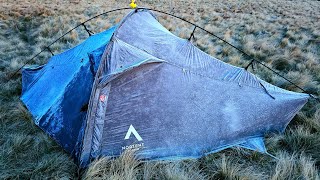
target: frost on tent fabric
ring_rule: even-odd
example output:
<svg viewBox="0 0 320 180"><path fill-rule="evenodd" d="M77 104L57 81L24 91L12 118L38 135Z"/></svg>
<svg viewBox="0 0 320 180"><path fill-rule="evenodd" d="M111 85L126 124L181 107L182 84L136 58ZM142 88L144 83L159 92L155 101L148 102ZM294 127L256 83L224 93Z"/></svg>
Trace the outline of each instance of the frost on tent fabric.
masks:
<svg viewBox="0 0 320 180"><path fill-rule="evenodd" d="M126 149L139 149L137 153L139 158L148 159L176 159L195 158L233 146L239 146L262 152L266 152L263 140L265 132L283 132L288 123L307 101L309 95L301 93L290 92L267 83L244 69L227 64L201 51L186 39L182 39L172 34L159 23L150 11L140 9L133 11L125 17L117 27L107 31L105 42L100 36L93 40L90 50L83 52L85 65L80 65L76 58L68 60L69 64L76 63L68 70L62 69L67 67L50 69L53 63L60 63L53 58L41 70L38 80L23 94L22 99L32 113L37 124L54 138L66 149L74 154L79 164L84 168L93 159L100 156L118 156ZM49 81L61 82L44 90L40 88ZM50 99L50 103L46 102L35 103L40 97L36 93L41 93L41 98ZM82 107L85 101L87 105L87 111L80 113L78 109ZM59 77L53 73L63 71L66 75ZM71 103L73 108L67 108ZM76 97L70 99L71 94ZM88 41L96 36L91 36Z"/></svg>
<svg viewBox="0 0 320 180"><path fill-rule="evenodd" d="M52 137L68 152L72 153L77 142L80 129L86 116L86 106L88 103L94 78L94 71L89 70L94 68L90 62L88 54L92 53L99 50L103 52L105 47L109 41L115 28L110 29L90 37L82 43L71 49L50 58L47 64L38 68L25 68L22 73L23 81L23 89L21 99L29 110L34 118L35 123Z"/></svg>

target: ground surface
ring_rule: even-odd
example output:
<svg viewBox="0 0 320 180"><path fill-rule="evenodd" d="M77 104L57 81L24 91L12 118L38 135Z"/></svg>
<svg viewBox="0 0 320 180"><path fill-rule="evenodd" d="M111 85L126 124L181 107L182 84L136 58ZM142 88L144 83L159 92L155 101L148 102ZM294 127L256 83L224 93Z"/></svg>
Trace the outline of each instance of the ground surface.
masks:
<svg viewBox="0 0 320 180"><path fill-rule="evenodd" d="M33 55L65 32L86 19L102 12L121 7L128 7L129 2L107 1L61 1L24 0L10 1L0 0L0 156L0 179L45 179L76 178L80 176L85 179L103 178L108 179L225 179L319 179L320 159L320 106L311 100L289 125L284 135L276 134L266 134L267 149L280 160L276 160L265 155L241 149L230 149L196 160L168 163L155 162L149 163L142 163L138 161L130 154L126 154L114 161L104 158L92 163L89 169L79 174L76 166L68 155L54 142L45 134L34 125L28 112L21 103L19 99L21 92L21 74L14 75L8 82L8 77ZM169 1L158 1L146 0L138 1L138 5L157 9L172 13L194 22L245 51L249 54L259 59L308 91L316 95L320 95L320 2L316 1L238 1L218 1L212 2L208 0L190 1L175 0ZM248 58L229 46L203 32L196 30L193 43L206 52L226 62L239 66L244 66L251 62ZM98 32L110 27L121 20L129 11L122 11L100 17L88 23L88 27L94 32ZM192 31L192 26L167 16L159 15L159 21L174 34L187 39ZM58 53L84 40L88 36L83 29L79 28L52 46L53 53ZM263 68L256 65L254 73L271 83L286 89L294 91L300 91L287 82ZM44 64L50 56L50 53L43 53L40 57L33 60L30 64Z"/></svg>

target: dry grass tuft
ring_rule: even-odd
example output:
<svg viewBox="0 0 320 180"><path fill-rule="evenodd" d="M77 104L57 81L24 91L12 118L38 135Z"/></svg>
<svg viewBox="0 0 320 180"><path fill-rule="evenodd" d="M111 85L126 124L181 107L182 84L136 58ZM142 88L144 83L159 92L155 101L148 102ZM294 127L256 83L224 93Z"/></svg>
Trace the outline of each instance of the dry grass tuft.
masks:
<svg viewBox="0 0 320 180"><path fill-rule="evenodd" d="M147 162L143 163L135 158L136 157L132 151L125 151L119 158L113 159L107 157L103 157L94 161L91 165L85 172L82 179L146 179L194 179L198 180L202 179L206 179L206 177L198 167L196 162L189 161L183 162Z"/></svg>
<svg viewBox="0 0 320 180"><path fill-rule="evenodd" d="M83 179L89 179L87 180L96 179L136 179L135 177L137 176L139 172L137 167L141 164L140 162L136 160L133 151L125 151L120 157L115 159L111 159L107 157L105 157L95 160L92 164L87 170Z"/></svg>
<svg viewBox="0 0 320 180"><path fill-rule="evenodd" d="M314 162L309 158L301 154L300 156L293 154L294 155L290 155L287 153L283 153L283 152L278 156L279 160L277 162L276 166L275 171L271 178L272 180L293 179L309 179L316 180L320 178L319 174Z"/></svg>

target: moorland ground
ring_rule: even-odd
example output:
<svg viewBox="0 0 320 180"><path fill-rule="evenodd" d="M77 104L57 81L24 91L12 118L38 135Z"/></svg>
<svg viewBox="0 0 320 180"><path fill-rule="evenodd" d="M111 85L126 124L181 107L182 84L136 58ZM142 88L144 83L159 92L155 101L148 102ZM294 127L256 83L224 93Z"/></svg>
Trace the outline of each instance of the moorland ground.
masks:
<svg viewBox="0 0 320 180"><path fill-rule="evenodd" d="M279 159L262 154L238 148L229 149L195 160L176 162L151 162L143 163L135 159L133 155L128 153L117 159L113 160L103 158L93 162L87 170L79 173L72 159L54 141L38 128L34 124L30 115L19 99L21 92L21 73L17 74L8 80L9 76L31 57L58 37L79 23L95 15L108 10L123 7L128 7L129 2L125 1L103 0L83 1L77 0L69 1L55 0L51 1L39 0L0 0L0 157L0 179L54 179L67 178L74 179L80 177L84 179L210 179L319 179L320 159L320 105L311 100L293 120L289 125L284 134L266 134L266 145L269 152ZM137 2L139 6L148 7L175 14L201 26L245 51L245 52L262 61L314 95L320 96L320 1L243 1L177 0L142 0ZM202 50L223 61L234 65L244 67L250 62L248 58L223 42L198 29L192 42ZM156 13L160 22L173 33L183 38L188 38L193 29L191 25L165 15ZM88 28L94 32L99 32L112 26L120 21L129 11L122 11L102 16L88 23ZM78 28L56 43L51 48L55 54L63 51L83 41L87 36L86 31ZM294 91L300 91L296 87L262 67L256 64L254 73L266 81L283 88ZM52 54L47 51L34 60L30 64L45 64Z"/></svg>

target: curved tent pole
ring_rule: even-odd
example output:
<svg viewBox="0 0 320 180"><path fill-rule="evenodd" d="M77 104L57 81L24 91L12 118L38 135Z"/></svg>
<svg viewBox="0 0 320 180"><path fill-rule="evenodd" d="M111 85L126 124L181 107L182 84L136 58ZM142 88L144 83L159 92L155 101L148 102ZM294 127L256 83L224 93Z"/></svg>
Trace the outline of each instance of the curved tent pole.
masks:
<svg viewBox="0 0 320 180"><path fill-rule="evenodd" d="M272 72L285 80L299 89L304 93L308 94L310 97L315 99L319 102L320 102L319 98L309 93L301 87L294 83L290 80L283 76L273 69L263 63L263 62L256 59L239 48L235 46L223 39L211 32L201 27L196 24L189 21L181 17L162 11L150 8L136 8L136 12L139 10L148 10L168 15L172 17L174 17L190 24L194 26L194 28L192 33L189 38L190 40L193 36L196 28L198 28L211 35L227 44L240 52L249 58L251 61L248 66L249 66L254 62L256 62L266 68ZM46 47L36 54L30 59L27 61L8 78L8 81L15 75L26 65L43 52L47 50L50 50L50 46L52 45L61 39L72 31L80 26L82 26L86 27L85 23L94 19L100 16L105 15L112 12L131 9L133 8L119 8L113 10L107 11L92 17L79 24L62 35L51 43ZM90 34L87 30L87 28L84 29L87 31L90 37ZM247 70L247 68L244 69Z"/></svg>
<svg viewBox="0 0 320 180"><path fill-rule="evenodd" d="M79 24L62 35L47 46L38 53L33 56L32 58L27 61L18 69L13 73L12 74L8 79L8 81L15 75L25 66L35 58L41 54L43 52L49 49L51 45L52 45L61 39L72 31L80 26L82 26L86 27L85 24L86 22L91 21L91 20L103 15L113 12L118 11L129 9L132 9L130 8L118 8L120 9L116 9L105 12L102 13L90 18L83 22ZM84 29L87 30L87 28Z"/></svg>
<svg viewBox="0 0 320 180"><path fill-rule="evenodd" d="M245 52L241 49L235 46L223 39L219 37L213 33L193 23L175 15L161 11L153 9L146 8L142 8L140 9L145 9L161 13L177 18L186 22L194 26L195 27L189 39L193 36L194 32L195 29L198 28L213 36L227 44L240 52L248 57L251 61L249 64L250 65L254 62L258 62L256 63L260 64L277 75L282 78L302 91L307 94L312 98L316 99L319 103L320 102L319 98L318 98L311 94L307 92L301 87L294 83L290 80L283 76L273 69L266 65L262 62L258 60L257 60L253 57ZM248 69L246 68L245 68L246 70Z"/></svg>

